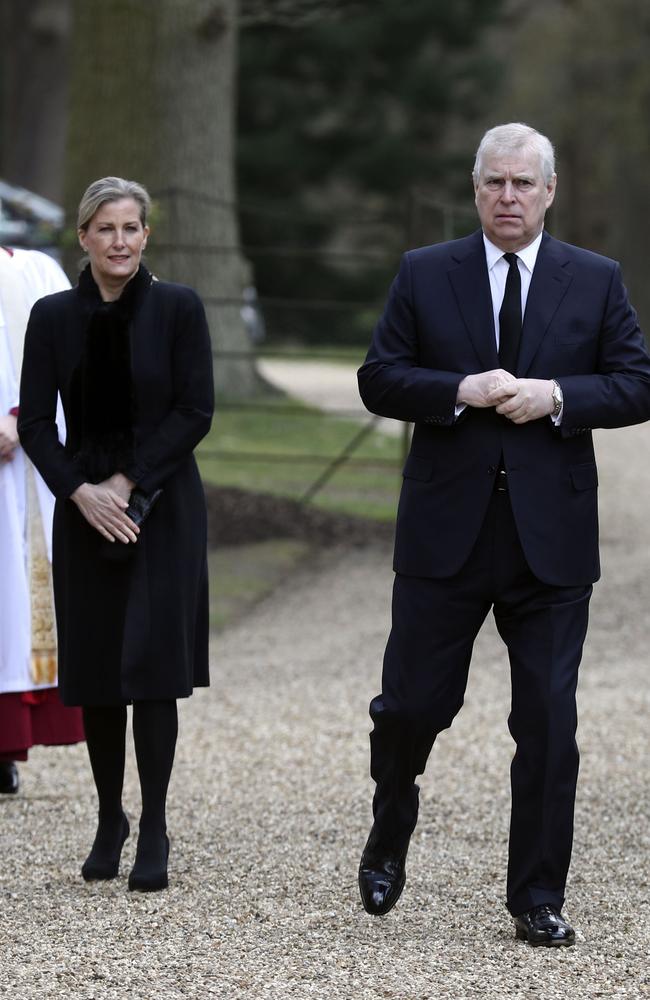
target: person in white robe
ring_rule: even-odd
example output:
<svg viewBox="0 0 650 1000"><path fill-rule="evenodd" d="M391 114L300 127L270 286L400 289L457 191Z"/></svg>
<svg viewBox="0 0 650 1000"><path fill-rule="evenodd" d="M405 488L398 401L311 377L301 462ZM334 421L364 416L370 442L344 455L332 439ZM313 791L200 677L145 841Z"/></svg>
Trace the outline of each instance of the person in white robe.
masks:
<svg viewBox="0 0 650 1000"><path fill-rule="evenodd" d="M18 791L17 759L26 759L28 748L37 743L73 743L83 739L83 727L76 711L63 708L56 695L56 635L50 566L54 498L20 446L16 429L24 334L32 305L42 296L69 288L68 278L53 258L43 252L0 247L0 794ZM62 413L57 421L62 440L64 429Z"/></svg>

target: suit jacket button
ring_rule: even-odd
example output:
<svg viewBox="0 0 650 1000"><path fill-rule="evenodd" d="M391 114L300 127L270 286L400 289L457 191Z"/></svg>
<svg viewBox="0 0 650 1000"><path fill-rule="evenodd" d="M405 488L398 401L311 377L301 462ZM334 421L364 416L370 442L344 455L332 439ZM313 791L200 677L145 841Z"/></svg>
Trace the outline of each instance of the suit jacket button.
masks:
<svg viewBox="0 0 650 1000"><path fill-rule="evenodd" d="M489 466L487 471L489 475L494 475L496 472L496 467L492 465L490 466Z"/></svg>

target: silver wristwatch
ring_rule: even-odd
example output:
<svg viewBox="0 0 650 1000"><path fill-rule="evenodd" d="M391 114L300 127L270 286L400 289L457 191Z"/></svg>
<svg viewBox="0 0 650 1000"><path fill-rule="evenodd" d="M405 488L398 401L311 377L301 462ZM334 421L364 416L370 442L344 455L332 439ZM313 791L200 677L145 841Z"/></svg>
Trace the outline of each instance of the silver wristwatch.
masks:
<svg viewBox="0 0 650 1000"><path fill-rule="evenodd" d="M553 409L551 413L551 417L556 418L561 412L563 404L563 395L562 390L558 382L553 378L553 388L552 393L553 405Z"/></svg>

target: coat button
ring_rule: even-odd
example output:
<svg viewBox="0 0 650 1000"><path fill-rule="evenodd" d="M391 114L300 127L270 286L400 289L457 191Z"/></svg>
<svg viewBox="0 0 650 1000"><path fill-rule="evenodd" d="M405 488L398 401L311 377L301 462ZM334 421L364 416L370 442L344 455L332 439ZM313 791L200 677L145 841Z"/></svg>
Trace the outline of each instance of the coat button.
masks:
<svg viewBox="0 0 650 1000"><path fill-rule="evenodd" d="M491 465L492 466L489 466L487 471L489 475L494 475L497 471L495 466Z"/></svg>

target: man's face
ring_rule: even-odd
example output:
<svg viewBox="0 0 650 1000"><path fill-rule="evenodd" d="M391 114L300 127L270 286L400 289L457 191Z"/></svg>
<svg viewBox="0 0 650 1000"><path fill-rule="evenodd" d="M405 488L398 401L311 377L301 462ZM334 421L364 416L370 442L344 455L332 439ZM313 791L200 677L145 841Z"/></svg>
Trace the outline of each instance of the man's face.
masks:
<svg viewBox="0 0 650 1000"><path fill-rule="evenodd" d="M481 176L475 184L475 202L483 230L488 239L499 248L505 251L515 252L528 246L542 230L546 210L553 202L556 183L555 174L547 184L543 178L538 155L534 152L523 149L515 153L486 156L483 161Z"/></svg>

